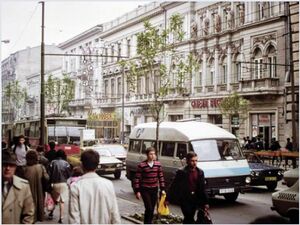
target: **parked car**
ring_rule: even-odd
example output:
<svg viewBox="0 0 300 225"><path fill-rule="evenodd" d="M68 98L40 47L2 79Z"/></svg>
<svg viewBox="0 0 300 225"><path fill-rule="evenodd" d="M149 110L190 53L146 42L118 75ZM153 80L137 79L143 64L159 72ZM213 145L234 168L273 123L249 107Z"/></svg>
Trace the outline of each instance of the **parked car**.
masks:
<svg viewBox="0 0 300 225"><path fill-rule="evenodd" d="M296 169L291 169L285 172L284 171L283 180L283 184L285 184L289 187L290 187L294 184L296 183L299 178L299 168L294 168Z"/></svg>
<svg viewBox="0 0 300 225"><path fill-rule="evenodd" d="M291 223L294 223L299 224L299 179L293 186L287 189L276 192L272 194L272 201L273 205L270 209L275 210L281 215L289 218Z"/></svg>
<svg viewBox="0 0 300 225"><path fill-rule="evenodd" d="M251 173L251 180L250 185L255 186L267 185L268 190L272 191L276 189L278 181L282 180L283 176L284 170L280 168L265 164L260 159L254 152L250 151L244 151L244 154L248 161Z"/></svg>
<svg viewBox="0 0 300 225"><path fill-rule="evenodd" d="M100 156L100 160L99 165L96 171L97 174L99 175L114 174L115 179L119 179L121 176L121 172L123 167L123 163L120 160L113 156L112 155L108 149L101 146L95 145L96 146L91 146L82 148L82 151L89 149L92 149L98 152Z"/></svg>
<svg viewBox="0 0 300 225"><path fill-rule="evenodd" d="M120 160L121 161L122 161L124 169L125 169L127 153L126 149L121 145L119 144L110 144L108 145L98 145L98 147L104 148L108 150L109 150L112 155L113 156Z"/></svg>

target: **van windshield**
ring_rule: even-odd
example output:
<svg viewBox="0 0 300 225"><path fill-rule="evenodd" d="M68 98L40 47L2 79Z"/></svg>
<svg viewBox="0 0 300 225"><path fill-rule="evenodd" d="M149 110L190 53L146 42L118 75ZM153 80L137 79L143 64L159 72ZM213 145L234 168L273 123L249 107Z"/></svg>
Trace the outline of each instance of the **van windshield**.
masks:
<svg viewBox="0 0 300 225"><path fill-rule="evenodd" d="M198 141L193 141L191 142L193 149L194 152L198 155L199 161L204 161L223 160L236 160L242 158L242 155L241 150L237 141L235 140L200 140Z"/></svg>

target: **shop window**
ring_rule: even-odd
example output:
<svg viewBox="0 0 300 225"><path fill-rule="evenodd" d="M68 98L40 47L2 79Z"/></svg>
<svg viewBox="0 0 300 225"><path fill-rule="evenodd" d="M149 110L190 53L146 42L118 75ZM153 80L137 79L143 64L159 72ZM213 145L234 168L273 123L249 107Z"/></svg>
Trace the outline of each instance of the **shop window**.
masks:
<svg viewBox="0 0 300 225"><path fill-rule="evenodd" d="M222 115L218 114L214 115L208 115L209 122L213 124L215 124L221 126L222 126L223 122L222 121Z"/></svg>
<svg viewBox="0 0 300 225"><path fill-rule="evenodd" d="M167 121L174 121L172 122L183 119L183 115L169 115L169 120Z"/></svg>
<svg viewBox="0 0 300 225"><path fill-rule="evenodd" d="M162 149L161 156L172 157L174 156L175 146L175 142L162 142Z"/></svg>

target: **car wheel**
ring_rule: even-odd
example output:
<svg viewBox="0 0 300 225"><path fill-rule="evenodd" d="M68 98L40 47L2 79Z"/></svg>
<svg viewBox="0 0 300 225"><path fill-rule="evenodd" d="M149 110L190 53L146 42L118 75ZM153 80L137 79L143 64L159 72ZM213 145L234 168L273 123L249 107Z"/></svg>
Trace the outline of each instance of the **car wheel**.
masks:
<svg viewBox="0 0 300 225"><path fill-rule="evenodd" d="M121 171L119 170L115 172L114 175L115 179L120 179L121 175Z"/></svg>
<svg viewBox="0 0 300 225"><path fill-rule="evenodd" d="M290 211L288 214L289 220L290 218L290 223L295 224L299 224L299 211L297 210L292 210L294 211Z"/></svg>
<svg viewBox="0 0 300 225"><path fill-rule="evenodd" d="M224 198L229 202L235 202L238 197L239 193L240 192L233 192L235 193L230 193L224 194Z"/></svg>
<svg viewBox="0 0 300 225"><path fill-rule="evenodd" d="M269 191L274 191L275 190L277 186L277 182L272 182L266 185Z"/></svg>

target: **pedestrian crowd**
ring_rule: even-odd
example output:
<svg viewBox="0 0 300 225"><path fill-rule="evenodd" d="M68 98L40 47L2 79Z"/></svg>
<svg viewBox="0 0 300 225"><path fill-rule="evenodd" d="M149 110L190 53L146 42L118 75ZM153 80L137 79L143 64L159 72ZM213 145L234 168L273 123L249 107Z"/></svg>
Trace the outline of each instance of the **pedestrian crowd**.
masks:
<svg viewBox="0 0 300 225"><path fill-rule="evenodd" d="M55 206L59 206L59 214L58 223L68 222L72 224L120 224L121 222L116 196L112 182L99 176L96 172L100 158L99 154L93 150L86 150L80 155L81 167L72 167L67 161L65 152L61 150L55 150L56 146L52 140L49 144L50 150L44 153L44 149L41 145L34 150L29 147L25 141L25 137L21 135L15 145L10 149L5 146L2 150L2 224L35 223L46 219L45 207L49 212L47 220L52 220ZM205 191L205 183L204 172L197 167L198 156L192 151L186 155L187 165L183 168L178 170L167 192L162 167L156 156L156 149L152 146L145 150L147 159L139 164L133 184L134 191L137 199L142 199L145 207L144 223L149 224L153 223L154 210L158 199L158 194L167 196L164 204L166 208L170 202L179 204L184 216L183 223L202 223L207 216L209 208L207 195ZM64 220L66 200L69 204L68 221ZM53 202L53 207L48 206ZM197 219L193 219L196 213Z"/></svg>

